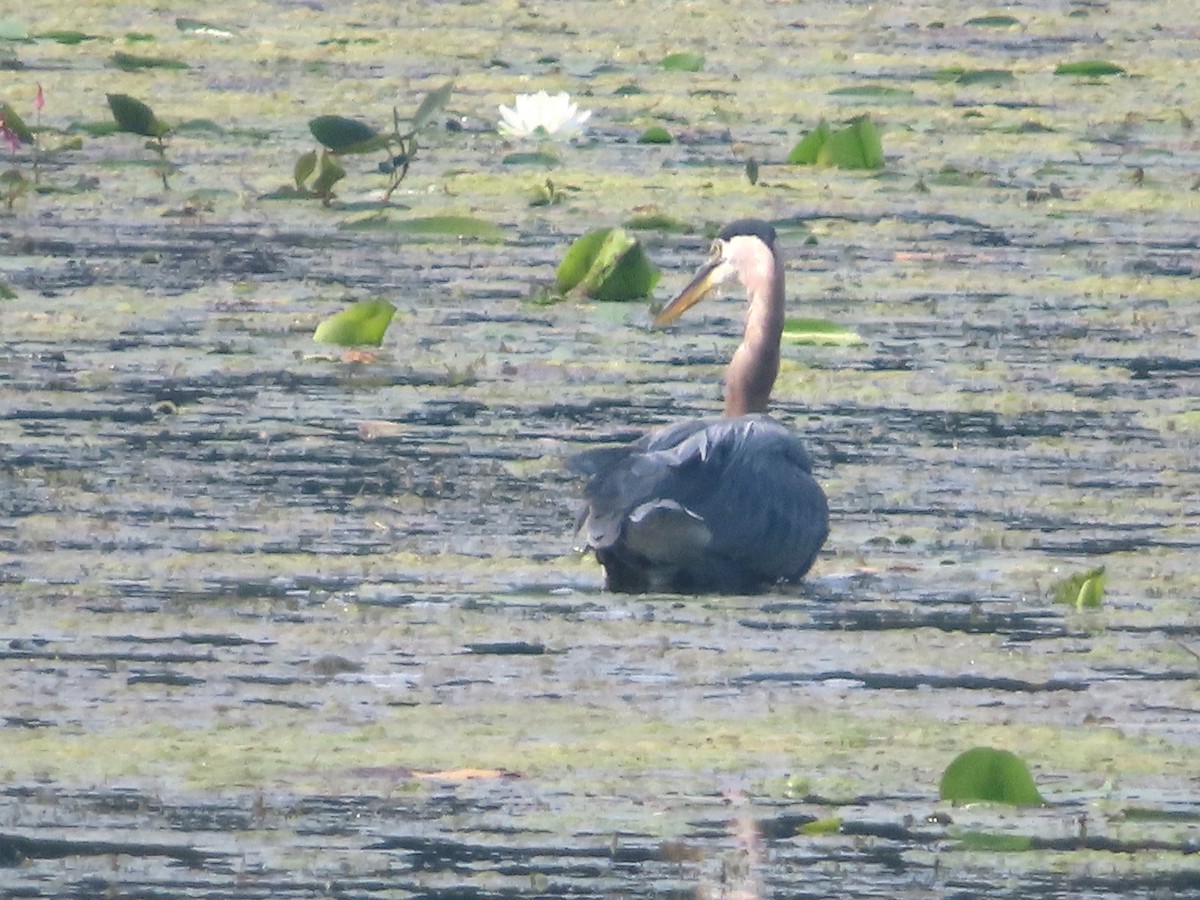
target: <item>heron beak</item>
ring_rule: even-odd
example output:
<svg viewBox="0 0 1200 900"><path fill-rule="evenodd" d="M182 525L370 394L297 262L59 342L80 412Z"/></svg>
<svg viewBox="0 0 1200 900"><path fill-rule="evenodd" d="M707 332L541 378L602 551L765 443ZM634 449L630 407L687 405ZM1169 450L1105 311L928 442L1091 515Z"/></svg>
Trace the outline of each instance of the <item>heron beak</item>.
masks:
<svg viewBox="0 0 1200 900"><path fill-rule="evenodd" d="M658 312L653 321L654 327L661 327L677 319L687 310L702 300L715 288L725 281L729 273L726 262L722 256L716 254L700 269L690 283L675 298L670 301Z"/></svg>

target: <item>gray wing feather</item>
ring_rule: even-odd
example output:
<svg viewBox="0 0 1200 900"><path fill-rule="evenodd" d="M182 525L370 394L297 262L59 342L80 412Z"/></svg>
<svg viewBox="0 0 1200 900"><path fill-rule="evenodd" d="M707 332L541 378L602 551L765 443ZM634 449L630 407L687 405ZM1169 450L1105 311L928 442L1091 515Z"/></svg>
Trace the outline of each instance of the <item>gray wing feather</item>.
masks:
<svg viewBox="0 0 1200 900"><path fill-rule="evenodd" d="M685 534L694 536L694 543L678 549L681 566L702 551L710 567L725 565L743 570L748 577L766 582L802 577L828 534L828 513L825 495L811 474L811 461L799 440L768 416L752 415L731 419L693 420L658 431L625 448L588 486L580 528L589 548L608 549L633 536L628 530L630 513L651 504L660 520L672 528L670 540L661 537L657 545L676 546Z"/></svg>

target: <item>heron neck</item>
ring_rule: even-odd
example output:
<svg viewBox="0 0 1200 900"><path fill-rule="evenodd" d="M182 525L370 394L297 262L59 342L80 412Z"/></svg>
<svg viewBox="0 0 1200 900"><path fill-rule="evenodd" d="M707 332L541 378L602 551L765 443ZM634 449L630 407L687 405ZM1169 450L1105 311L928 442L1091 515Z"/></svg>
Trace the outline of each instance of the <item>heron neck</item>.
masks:
<svg viewBox="0 0 1200 900"><path fill-rule="evenodd" d="M763 254L743 277L748 292L749 302L744 336L731 361L725 376L725 417L734 417L766 410L779 367L780 357L780 343L784 322L784 280L782 266L765 248Z"/></svg>

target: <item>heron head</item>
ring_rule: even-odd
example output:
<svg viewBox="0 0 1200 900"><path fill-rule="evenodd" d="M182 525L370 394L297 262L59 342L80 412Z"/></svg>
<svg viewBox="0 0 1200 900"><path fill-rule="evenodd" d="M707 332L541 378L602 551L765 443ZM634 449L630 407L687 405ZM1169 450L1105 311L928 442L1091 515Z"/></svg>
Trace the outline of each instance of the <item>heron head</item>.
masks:
<svg viewBox="0 0 1200 900"><path fill-rule="evenodd" d="M659 311L653 321L654 326L660 327L673 321L716 289L734 280L740 281L752 294L760 289L764 279L768 282L776 276L775 246L776 232L770 224L758 219L741 219L728 224L713 242L708 259L685 288Z"/></svg>

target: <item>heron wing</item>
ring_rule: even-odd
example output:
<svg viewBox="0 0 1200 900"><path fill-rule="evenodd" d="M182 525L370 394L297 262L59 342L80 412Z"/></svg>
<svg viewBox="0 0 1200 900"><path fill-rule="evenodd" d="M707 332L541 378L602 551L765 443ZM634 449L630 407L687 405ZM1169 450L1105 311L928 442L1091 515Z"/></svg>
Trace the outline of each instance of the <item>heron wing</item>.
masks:
<svg viewBox="0 0 1200 900"><path fill-rule="evenodd" d="M605 550L623 541L628 550L654 563L727 567L741 571L751 580L771 581L798 578L806 572L829 531L826 497L812 476L810 459L799 440L768 416L752 415L730 419L692 420L655 432L630 446L590 483L586 493L587 505L579 524L589 547Z"/></svg>

